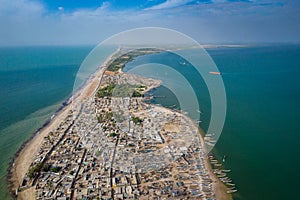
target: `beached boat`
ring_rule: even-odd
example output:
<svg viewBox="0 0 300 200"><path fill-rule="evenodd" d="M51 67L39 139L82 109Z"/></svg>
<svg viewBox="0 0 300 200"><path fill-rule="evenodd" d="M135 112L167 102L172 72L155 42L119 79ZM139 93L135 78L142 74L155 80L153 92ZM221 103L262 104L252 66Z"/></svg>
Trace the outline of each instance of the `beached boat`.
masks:
<svg viewBox="0 0 300 200"><path fill-rule="evenodd" d="M228 190L227 192L228 194L237 192L239 190L236 189L234 190Z"/></svg>
<svg viewBox="0 0 300 200"><path fill-rule="evenodd" d="M221 171L227 173L232 171L229 169L228 170L224 169Z"/></svg>
<svg viewBox="0 0 300 200"><path fill-rule="evenodd" d="M231 186L235 186L235 184L231 183L226 183L226 185Z"/></svg>

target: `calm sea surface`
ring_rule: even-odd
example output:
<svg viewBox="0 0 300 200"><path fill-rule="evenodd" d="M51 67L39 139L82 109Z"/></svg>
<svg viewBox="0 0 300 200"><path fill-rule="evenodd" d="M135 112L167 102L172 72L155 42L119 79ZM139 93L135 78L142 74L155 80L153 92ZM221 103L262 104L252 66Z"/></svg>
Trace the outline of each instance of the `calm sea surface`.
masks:
<svg viewBox="0 0 300 200"><path fill-rule="evenodd" d="M67 99L72 92L74 82L78 68L85 57L91 49L91 47L18 47L14 48L0 48L0 199L9 199L9 195L7 191L7 185L5 177L7 173L8 164L18 149L21 144L33 134L35 130L42 126L61 105L63 101Z"/></svg>
<svg viewBox="0 0 300 200"><path fill-rule="evenodd" d="M234 195L234 199L243 200L269 200L296 199L299 195L297 190L300 176L297 169L300 164L300 133L299 129L300 111L300 45L290 45L288 46L274 46L239 48L221 48L208 50L222 74L227 96L227 116L223 131L214 151L221 161L224 155L228 156L223 167L233 170L229 174L240 191ZM201 118L201 127L207 130L210 118L210 97L203 81L193 73L189 73L192 69L188 67L181 67L181 72L190 82L197 94L202 113ZM167 52L156 55L145 55L128 64L125 69L129 70L144 63L159 63L179 69L181 64L175 58L171 59ZM161 87L150 92L155 96L165 96L165 98L157 98L152 102L172 107L177 102L172 92L165 87Z"/></svg>
<svg viewBox="0 0 300 200"><path fill-rule="evenodd" d="M298 181L300 177L298 171L300 163L300 138L298 125L300 109L300 81L299 77L300 69L300 45L295 45L283 46L254 47L242 48L227 48L212 49L208 51L221 71L227 95L227 115L224 129L214 152L221 158L227 154L225 167L231 169L230 176L237 185L239 192L235 195L235 199L247 200L284 199L298 199ZM89 52L91 47L24 47L20 48L0 48L0 199L9 199L5 177L8 164L20 145L58 109L63 101L71 94L77 71L82 61ZM188 66L183 72L193 87L197 95L201 109L201 126L206 130L209 124L211 104L208 92L202 78L194 75ZM141 56L126 66L127 70L144 63L155 62L177 67L180 62L165 53ZM152 102L173 107L177 102L173 94L166 87L160 87L152 92L156 96L163 96L167 98L157 98Z"/></svg>

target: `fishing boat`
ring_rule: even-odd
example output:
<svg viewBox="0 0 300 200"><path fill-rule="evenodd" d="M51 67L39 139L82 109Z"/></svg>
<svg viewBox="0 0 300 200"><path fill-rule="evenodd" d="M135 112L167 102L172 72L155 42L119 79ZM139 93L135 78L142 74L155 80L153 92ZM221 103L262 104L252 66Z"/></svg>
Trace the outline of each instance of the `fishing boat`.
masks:
<svg viewBox="0 0 300 200"><path fill-rule="evenodd" d="M233 193L239 191L236 189L234 190L228 190L227 192L228 194Z"/></svg>
<svg viewBox="0 0 300 200"><path fill-rule="evenodd" d="M208 73L215 75L220 75L221 73L217 71L211 71Z"/></svg>
<svg viewBox="0 0 300 200"><path fill-rule="evenodd" d="M226 176L226 174L221 174L216 176L219 178L222 178Z"/></svg>
<svg viewBox="0 0 300 200"><path fill-rule="evenodd" d="M227 173L232 171L229 169L228 170L224 169L221 171Z"/></svg>
<svg viewBox="0 0 300 200"><path fill-rule="evenodd" d="M231 186L235 186L235 184L233 183L226 183L226 185Z"/></svg>
<svg viewBox="0 0 300 200"><path fill-rule="evenodd" d="M228 188L228 190L235 190L237 188L234 187L230 187L232 188Z"/></svg>

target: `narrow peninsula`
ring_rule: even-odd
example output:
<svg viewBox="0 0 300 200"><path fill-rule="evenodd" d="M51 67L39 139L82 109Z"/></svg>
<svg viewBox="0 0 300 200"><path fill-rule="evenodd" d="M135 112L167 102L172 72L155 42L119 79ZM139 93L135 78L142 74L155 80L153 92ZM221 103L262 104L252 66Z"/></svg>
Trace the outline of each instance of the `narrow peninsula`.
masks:
<svg viewBox="0 0 300 200"><path fill-rule="evenodd" d="M124 65L139 55L159 52L155 49L139 49L127 52L120 50L110 57L74 96L73 101L58 113L48 126L27 143L17 156L11 169L12 191L17 199L110 199L114 200L125 199L211 199L226 200L231 198L227 188L216 176L210 165L209 159L204 150L204 141L199 128L189 117L180 112L172 110L156 105L145 103L145 94L150 90L159 86L162 81L122 72Z"/></svg>

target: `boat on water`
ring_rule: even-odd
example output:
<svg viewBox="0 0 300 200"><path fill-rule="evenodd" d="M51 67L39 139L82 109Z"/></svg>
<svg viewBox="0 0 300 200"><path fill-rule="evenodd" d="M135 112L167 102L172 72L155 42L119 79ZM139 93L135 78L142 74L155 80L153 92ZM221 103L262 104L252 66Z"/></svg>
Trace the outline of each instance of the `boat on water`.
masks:
<svg viewBox="0 0 300 200"><path fill-rule="evenodd" d="M226 183L226 185L231 186L235 186L235 184L233 183Z"/></svg>
<svg viewBox="0 0 300 200"><path fill-rule="evenodd" d="M230 179L227 177L224 177L222 178L219 179L223 182L224 181L226 181Z"/></svg>
<svg viewBox="0 0 300 200"><path fill-rule="evenodd" d="M227 173L232 171L229 169L228 170L224 169L221 171Z"/></svg>
<svg viewBox="0 0 300 200"><path fill-rule="evenodd" d="M234 187L230 187L232 188L228 188L228 190L236 190L236 188Z"/></svg>
<svg viewBox="0 0 300 200"><path fill-rule="evenodd" d="M225 162L227 157L228 156L224 155L222 161Z"/></svg>
<svg viewBox="0 0 300 200"><path fill-rule="evenodd" d="M236 189L234 190L228 190L227 192L228 194L233 193L239 191Z"/></svg>
<svg viewBox="0 0 300 200"><path fill-rule="evenodd" d="M212 133L208 133L204 136L208 137L212 137L216 134Z"/></svg>
<svg viewBox="0 0 300 200"><path fill-rule="evenodd" d="M211 71L208 73L215 75L220 75L221 73L217 71Z"/></svg>
<svg viewBox="0 0 300 200"><path fill-rule="evenodd" d="M188 64L185 62L180 62L180 65L185 66Z"/></svg>
<svg viewBox="0 0 300 200"><path fill-rule="evenodd" d="M221 174L216 176L219 178L227 177L226 176L226 174Z"/></svg>

